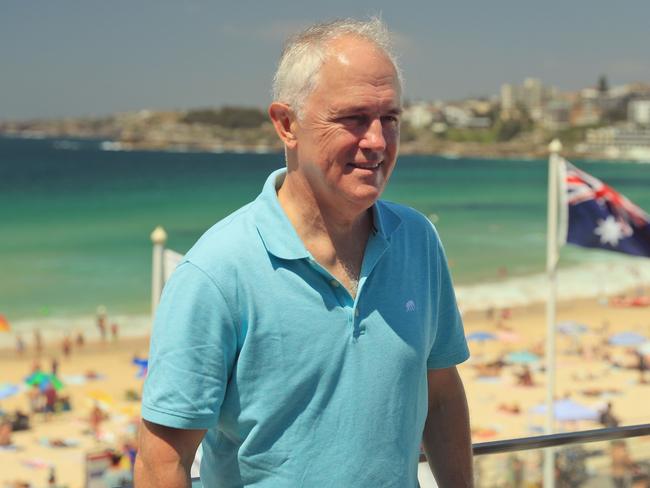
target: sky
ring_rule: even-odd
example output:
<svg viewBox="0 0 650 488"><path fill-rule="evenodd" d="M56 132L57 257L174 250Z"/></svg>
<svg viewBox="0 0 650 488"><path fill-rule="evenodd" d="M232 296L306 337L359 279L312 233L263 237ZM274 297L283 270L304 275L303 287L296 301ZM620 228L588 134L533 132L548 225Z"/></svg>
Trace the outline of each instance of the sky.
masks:
<svg viewBox="0 0 650 488"><path fill-rule="evenodd" d="M343 17L365 18L379 14L396 36L396 48L405 77L404 95L407 100L450 100L473 96L495 96L503 82L519 84L527 77L539 77L544 83L567 91L595 85L600 74L606 75L611 85L650 80L650 28L650 0L627 0L623 2L592 0L501 1L497 0L440 2L433 0L419 2L376 0L285 1L129 0L0 0L0 120L73 116L96 116L141 109L184 109L233 105L264 107L270 102L270 86L276 64L286 36L312 23Z"/></svg>

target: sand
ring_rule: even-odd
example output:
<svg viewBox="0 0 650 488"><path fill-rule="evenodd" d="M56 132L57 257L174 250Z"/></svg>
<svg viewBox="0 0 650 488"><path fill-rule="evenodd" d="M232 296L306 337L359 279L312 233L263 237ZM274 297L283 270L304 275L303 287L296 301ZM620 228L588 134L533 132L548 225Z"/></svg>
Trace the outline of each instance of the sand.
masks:
<svg viewBox="0 0 650 488"><path fill-rule="evenodd" d="M84 486L84 466L86 453L133 441L139 403L126 400L126 390L141 392L143 379L135 378L138 368L130 362L134 355L147 356L147 338L129 338L113 341L88 343L81 349L74 346L70 358L62 358L60 344L49 344L41 359L42 368L49 370L51 356L59 357L59 377L82 376L88 371L95 371L104 376L81 385L67 384L62 393L70 395L73 408L71 412L57 414L48 419L39 414L32 417L32 430L13 433L13 442L18 449L14 451L0 450L0 483L17 480L29 481L36 487L47 486L48 464L56 465L57 483L75 488ZM614 414L620 419L622 425L648 423L646 398L650 398L650 384L639 383L639 372L632 368L615 367L600 357L605 353L623 366L634 364L634 358L624 346L601 346L604 339L615 332L633 330L650 337L650 308L617 307L600 304L595 300L577 300L561 303L558 308L558 321L573 321L589 325L590 331L576 338L557 334L557 396L570 398L587 406L600 408L608 401L612 402ZM534 386L518 386L516 374L522 367L506 366L497 377L480 376L480 365L508 352L523 350L543 351L546 324L544 304L511 309L508 318L501 318L502 311L496 311L491 318L486 312L472 312L465 316L466 332L486 331L501 335L501 341L469 342L473 357L459 368L467 390L475 442L535 435L544 427L544 416L529 411L545 400L545 377L535 364L531 365ZM28 349L21 357L15 351L1 351L0 356L0 383L21 383L34 366L34 353ZM89 415L94 404L93 397L101 400L110 417L102 426L103 436L99 441L89 431ZM18 408L29 411L28 395L22 393L0 401L0 408L8 412ZM598 428L600 424L590 421L558 422L557 431ZM77 447L55 448L40 445L41 438L71 439L79 443ZM521 413L504 411L517 407Z"/></svg>

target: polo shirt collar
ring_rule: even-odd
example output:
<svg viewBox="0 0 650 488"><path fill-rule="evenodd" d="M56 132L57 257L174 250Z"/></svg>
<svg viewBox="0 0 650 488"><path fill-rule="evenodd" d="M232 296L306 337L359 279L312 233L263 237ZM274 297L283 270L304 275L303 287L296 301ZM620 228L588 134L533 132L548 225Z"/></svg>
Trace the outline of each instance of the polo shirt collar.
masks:
<svg viewBox="0 0 650 488"><path fill-rule="evenodd" d="M372 206L373 225L375 233L383 237L384 239L389 240L392 234L401 224L401 218L385 203L380 200Z"/></svg>
<svg viewBox="0 0 650 488"><path fill-rule="evenodd" d="M286 168L281 168L271 173L264 185L262 192L256 199L255 212L256 225L260 236L268 252L279 258L287 260L309 258L310 254L305 247L280 204L277 195L277 191L281 186L286 175Z"/></svg>
<svg viewBox="0 0 650 488"><path fill-rule="evenodd" d="M256 199L255 214L255 219L258 232L268 252L279 258L287 260L309 258L310 254L299 237L280 204L277 195L277 191L281 186L286 175L286 168L281 168L271 173L265 182L262 192ZM401 218L384 203L379 200L372 208L374 234L383 237L384 241L389 241L391 235L401 224Z"/></svg>

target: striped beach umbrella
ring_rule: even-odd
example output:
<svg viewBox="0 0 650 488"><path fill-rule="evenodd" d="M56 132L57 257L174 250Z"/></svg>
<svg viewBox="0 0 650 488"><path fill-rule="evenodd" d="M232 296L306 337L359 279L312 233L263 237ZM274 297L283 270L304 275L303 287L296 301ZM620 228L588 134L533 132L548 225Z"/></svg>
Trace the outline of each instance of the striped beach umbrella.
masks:
<svg viewBox="0 0 650 488"><path fill-rule="evenodd" d="M41 371L36 371L25 379L25 383L30 386L38 386L41 390L45 390L50 383L56 391L60 390L64 386L62 382L57 376L50 374L45 373Z"/></svg>

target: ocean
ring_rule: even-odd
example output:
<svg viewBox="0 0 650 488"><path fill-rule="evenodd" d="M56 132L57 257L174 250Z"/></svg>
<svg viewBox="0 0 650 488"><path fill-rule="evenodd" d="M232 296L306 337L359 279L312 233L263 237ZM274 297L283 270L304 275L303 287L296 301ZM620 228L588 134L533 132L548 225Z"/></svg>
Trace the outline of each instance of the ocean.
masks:
<svg viewBox="0 0 650 488"><path fill-rule="evenodd" d="M168 232L168 247L182 253L213 223L257 196L268 173L284 164L281 154L254 154L124 151L103 150L102 141L82 140L0 138L0 311L16 329L94 327L93 315L100 304L128 330L147 327L150 308L151 243L149 235L158 224ZM383 198L409 205L423 212L435 222L444 243L463 310L544 300L547 162L543 160L451 159L435 156L402 155ZM567 246L561 252L560 298L616 293L627 288L650 283L650 260ZM647 211L650 207L650 164L578 161L576 165L607 182Z"/></svg>

